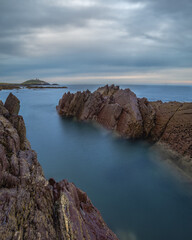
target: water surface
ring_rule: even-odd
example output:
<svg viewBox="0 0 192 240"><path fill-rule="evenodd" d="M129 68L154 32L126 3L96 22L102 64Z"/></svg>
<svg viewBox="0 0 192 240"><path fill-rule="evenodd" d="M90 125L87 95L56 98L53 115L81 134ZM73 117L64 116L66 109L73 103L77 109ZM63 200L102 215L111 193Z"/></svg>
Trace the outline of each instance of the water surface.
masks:
<svg viewBox="0 0 192 240"><path fill-rule="evenodd" d="M117 233L120 239L125 240L191 240L192 232L192 191L191 186L188 182L181 179L161 162L156 161L156 157L147 144L142 142L132 142L117 138L107 131L94 125L65 119L58 116L55 107L64 92L69 90L74 92L78 90L95 90L98 86L69 86L69 89L42 89L38 90L26 89L11 91L21 100L21 113L25 119L27 130L27 136L31 143L32 147L38 154L38 158L43 168L47 178L52 177L58 180L65 178L73 182L88 194L94 204L100 211L103 217L111 229ZM191 101L191 87L179 87L137 86L131 85L130 88L135 91L138 97L147 97L151 100L156 100L160 99L164 101L176 100L185 101ZM4 101L10 91L0 91L0 98Z"/></svg>

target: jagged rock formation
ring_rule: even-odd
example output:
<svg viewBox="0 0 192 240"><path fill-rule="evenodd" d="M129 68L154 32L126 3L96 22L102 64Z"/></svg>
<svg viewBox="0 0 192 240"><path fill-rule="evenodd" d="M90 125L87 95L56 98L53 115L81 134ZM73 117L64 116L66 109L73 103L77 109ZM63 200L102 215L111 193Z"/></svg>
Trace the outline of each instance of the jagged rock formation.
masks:
<svg viewBox="0 0 192 240"><path fill-rule="evenodd" d="M177 164L192 175L192 103L188 103L172 102L164 103L160 101L150 102L145 98L140 99L129 89L122 90L117 86L112 85L110 86L107 85L98 89L92 93L90 91L78 92L74 94L68 92L64 94L57 107L57 110L60 115L67 117L75 117L80 120L93 120L99 123L108 129L116 131L120 135L127 138L136 139L146 139L154 143L162 144L172 150L174 155L177 156ZM181 160L181 156L186 157Z"/></svg>
<svg viewBox="0 0 192 240"><path fill-rule="evenodd" d="M107 226L104 222L98 210L92 204L86 194L72 184L64 180L58 183L54 179L46 180L41 167L37 159L36 153L31 149L30 144L26 138L26 131L24 122L22 117L18 115L20 102L14 95L10 94L6 101L5 106L0 100L0 240L19 240L23 239L30 240L54 240L59 239L63 240L100 239L118 239L115 235Z"/></svg>

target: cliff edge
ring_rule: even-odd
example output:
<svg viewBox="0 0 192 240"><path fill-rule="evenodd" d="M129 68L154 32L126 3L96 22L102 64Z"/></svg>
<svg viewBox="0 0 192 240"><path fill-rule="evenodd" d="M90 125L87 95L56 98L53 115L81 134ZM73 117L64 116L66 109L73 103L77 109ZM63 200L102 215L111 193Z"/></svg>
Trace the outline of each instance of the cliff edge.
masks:
<svg viewBox="0 0 192 240"><path fill-rule="evenodd" d="M109 229L103 220L99 212L92 204L87 195L73 184L65 180L58 183L53 179L46 180L41 167L37 159L37 155L31 148L30 144L26 138L26 130L24 121L22 117L18 115L20 106L19 100L11 93L4 104L0 100L0 240L8 239L19 240L23 239L30 240L54 240L59 239L63 240L100 239L117 239L116 235Z"/></svg>

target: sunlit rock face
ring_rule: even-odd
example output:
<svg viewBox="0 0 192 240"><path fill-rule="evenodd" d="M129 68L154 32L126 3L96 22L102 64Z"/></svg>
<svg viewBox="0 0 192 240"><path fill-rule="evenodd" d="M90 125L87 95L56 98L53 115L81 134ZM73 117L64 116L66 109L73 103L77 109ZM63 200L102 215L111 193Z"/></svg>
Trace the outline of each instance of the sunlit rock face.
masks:
<svg viewBox="0 0 192 240"><path fill-rule="evenodd" d="M37 155L31 148L30 144L26 138L26 131L24 121L22 117L18 115L20 104L18 99L10 93L4 106L0 101L0 239L4 240L11 239L15 240L20 239L32 240L37 239L47 240L54 239L108 239L117 239L116 235L109 229L103 220L99 212L92 204L86 194L79 189L73 184L65 180L58 183L53 179L47 181L44 176L42 169L37 159Z"/></svg>
<svg viewBox="0 0 192 240"><path fill-rule="evenodd" d="M106 85L106 86L99 88L94 92L86 91L73 94L69 92L64 94L57 107L57 110L60 115L67 117L74 117L80 120L94 120L103 126L108 129L113 130L123 137L133 139L146 139L154 143L161 145L172 151L173 155L177 156L177 164L183 169L192 175L192 103L187 103L173 102L163 103L162 101L150 102L145 98L140 99L129 89L122 90L117 86L112 85L110 86Z"/></svg>

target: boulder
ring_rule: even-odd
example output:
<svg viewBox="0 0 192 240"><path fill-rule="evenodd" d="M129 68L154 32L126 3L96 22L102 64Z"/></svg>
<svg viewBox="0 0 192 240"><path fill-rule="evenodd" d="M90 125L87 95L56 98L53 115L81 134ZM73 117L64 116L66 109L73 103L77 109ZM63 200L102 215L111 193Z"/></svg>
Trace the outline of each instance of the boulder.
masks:
<svg viewBox="0 0 192 240"><path fill-rule="evenodd" d="M4 105L7 110L8 110L11 115L18 115L20 108L20 102L18 98L11 93L10 93L6 100L5 105Z"/></svg>

